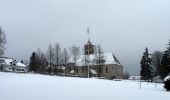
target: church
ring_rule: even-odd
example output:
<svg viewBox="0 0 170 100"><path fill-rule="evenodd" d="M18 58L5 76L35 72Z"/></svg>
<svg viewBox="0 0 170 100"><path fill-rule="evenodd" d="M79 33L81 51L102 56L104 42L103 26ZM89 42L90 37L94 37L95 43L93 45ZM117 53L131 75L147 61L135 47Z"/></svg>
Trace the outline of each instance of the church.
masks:
<svg viewBox="0 0 170 100"><path fill-rule="evenodd" d="M113 53L109 53L97 52L95 51L99 51L101 50L96 50L96 46L92 44L90 40L88 40L87 44L84 45L84 55L80 55L77 59L77 60L75 64L72 57L71 57L68 64L67 65L66 70L65 68L66 74L70 74L81 77L93 77L109 79L120 78L122 78L123 74L123 67L122 65Z"/></svg>

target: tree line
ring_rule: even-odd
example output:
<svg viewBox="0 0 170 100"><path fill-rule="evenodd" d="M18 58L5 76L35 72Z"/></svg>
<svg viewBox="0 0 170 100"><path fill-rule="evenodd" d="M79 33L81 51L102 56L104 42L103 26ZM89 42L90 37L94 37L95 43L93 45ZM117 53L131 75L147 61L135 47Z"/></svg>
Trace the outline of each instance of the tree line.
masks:
<svg viewBox="0 0 170 100"><path fill-rule="evenodd" d="M72 59L72 63L74 63L73 70L76 71L76 65L77 61L80 57L81 53L81 51L80 47L73 45L69 48L70 49L64 48L62 49L60 44L57 41L53 46L51 43L49 44L47 49L46 52L42 52L42 50L40 48L36 51L32 52L30 59L29 65L30 71L32 71L38 73L48 73L46 74L56 73L54 74L65 73L66 75L66 70L60 70L58 67L64 66L63 67L67 68L67 66L69 59ZM94 47L95 62L94 60L93 63L99 64L100 70L102 70L102 66L101 66L103 62L104 58L102 49L100 45L98 45ZM89 60L87 56L84 56L84 60L86 67L89 61ZM84 48L83 50L85 50Z"/></svg>
<svg viewBox="0 0 170 100"><path fill-rule="evenodd" d="M58 42L53 45L51 43L49 44L46 52L42 52L42 50L40 48L36 51L32 52L30 59L29 68L30 66L30 71L32 71L42 73L46 72L51 73L52 71L57 73L59 72L57 68L56 69L52 69L52 66L65 66L67 63L70 57L70 55L67 49L66 48L62 49L61 48L60 44ZM73 45L71 48L75 48L77 49L76 53L79 53L80 52L79 47Z"/></svg>
<svg viewBox="0 0 170 100"><path fill-rule="evenodd" d="M146 81L147 80L153 81L153 78L159 76L160 76L160 78L164 79L166 76L170 74L170 39L169 42L167 46L165 51L163 52L160 51L156 51L152 54L151 54L148 52L148 48L146 48L143 54L142 58L140 62L141 66L141 69L140 74L142 79Z"/></svg>

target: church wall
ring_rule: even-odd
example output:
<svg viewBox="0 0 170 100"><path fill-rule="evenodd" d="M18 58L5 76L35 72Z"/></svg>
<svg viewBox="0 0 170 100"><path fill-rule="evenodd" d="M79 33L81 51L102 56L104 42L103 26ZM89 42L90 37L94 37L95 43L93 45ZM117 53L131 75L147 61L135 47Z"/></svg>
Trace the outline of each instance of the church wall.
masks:
<svg viewBox="0 0 170 100"><path fill-rule="evenodd" d="M101 69L102 69L100 74L99 70L99 66L97 65L90 66L90 69L92 69L96 71L97 73L97 75L93 75L90 71L90 76L93 77L97 77L95 76L102 77L109 79L118 78L122 78L123 72L123 67L120 65L114 64L110 64L108 65L100 65L102 66ZM87 72L88 74L87 70L87 66L75 66L77 67L72 66L68 66L66 69L66 74L70 74L71 69L72 70L75 70L74 76L75 75L82 77L87 77Z"/></svg>
<svg viewBox="0 0 170 100"><path fill-rule="evenodd" d="M123 68L119 65L115 64L112 64L108 65L104 65L102 69L102 74L105 78L109 79L118 78L122 78L123 70Z"/></svg>

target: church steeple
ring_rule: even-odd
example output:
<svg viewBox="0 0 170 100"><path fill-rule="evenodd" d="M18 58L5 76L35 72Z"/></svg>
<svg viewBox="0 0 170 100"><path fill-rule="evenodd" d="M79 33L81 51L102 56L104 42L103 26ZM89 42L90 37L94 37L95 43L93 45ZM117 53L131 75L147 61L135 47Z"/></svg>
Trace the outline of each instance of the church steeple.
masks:
<svg viewBox="0 0 170 100"><path fill-rule="evenodd" d="M90 38L90 34L89 36L90 31L88 27L87 29L88 39L87 45L86 43L84 47L85 51L84 49L85 53L85 55L95 54L94 53L94 45L91 43Z"/></svg>
<svg viewBox="0 0 170 100"><path fill-rule="evenodd" d="M94 53L94 45L90 42L92 41L88 41L86 45L85 43L84 49L85 47L85 55L95 54Z"/></svg>

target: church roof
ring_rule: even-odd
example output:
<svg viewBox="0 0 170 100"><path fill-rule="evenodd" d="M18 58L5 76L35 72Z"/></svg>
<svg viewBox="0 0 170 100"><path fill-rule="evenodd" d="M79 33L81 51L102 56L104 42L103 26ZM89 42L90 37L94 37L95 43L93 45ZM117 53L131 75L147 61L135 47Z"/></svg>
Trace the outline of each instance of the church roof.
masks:
<svg viewBox="0 0 170 100"><path fill-rule="evenodd" d="M113 64L122 65L120 63L114 55L115 54L109 53L104 53L103 55L104 63L102 64L106 65ZM88 65L86 64L87 62L86 58L87 60L87 55L80 55L77 60L76 62L76 66L84 66ZM89 65L97 65L95 61L96 57L96 55L94 54L90 54L89 57ZM73 57L72 56L69 60L69 63L74 63Z"/></svg>

